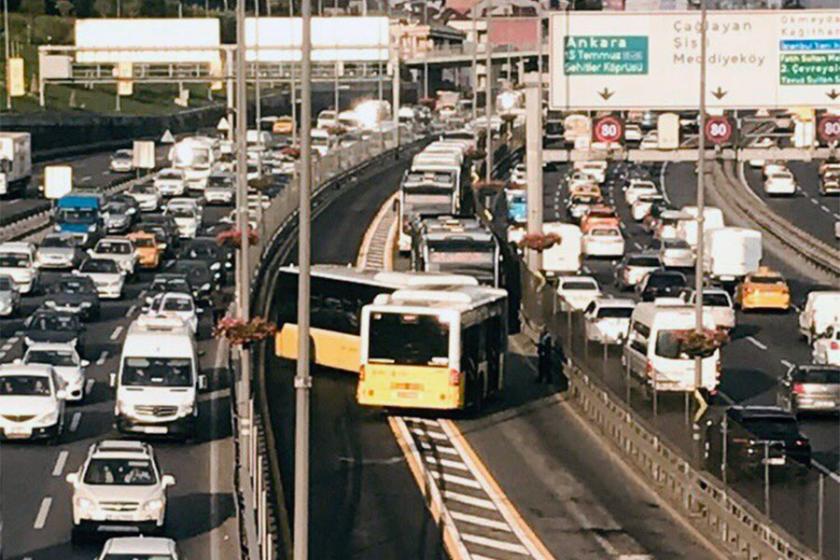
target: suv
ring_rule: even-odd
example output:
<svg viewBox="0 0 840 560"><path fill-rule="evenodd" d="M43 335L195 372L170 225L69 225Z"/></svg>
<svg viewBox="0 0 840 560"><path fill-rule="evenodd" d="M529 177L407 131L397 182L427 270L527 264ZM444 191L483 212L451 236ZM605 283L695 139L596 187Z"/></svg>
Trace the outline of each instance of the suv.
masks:
<svg viewBox="0 0 840 560"><path fill-rule="evenodd" d="M36 264L36 249L34 244L26 242L5 242L0 245L0 274L6 274L13 278L16 287L21 294L29 294L37 291L39 282L39 274Z"/></svg>
<svg viewBox="0 0 840 560"><path fill-rule="evenodd" d="M179 554L177 546L174 540L165 538L121 537L116 537L108 540L105 544L102 551L96 560L122 560L129 559L178 560L182 558Z"/></svg>
<svg viewBox="0 0 840 560"><path fill-rule="evenodd" d="M710 421L707 428L707 460L714 473L719 471L724 455L727 460L727 472L747 472L761 468L766 464L773 468L798 464L809 466L811 461L811 446L807 437L801 433L796 416L779 407L769 406L733 406L728 408L719 422ZM726 450L724 454L724 441Z"/></svg>
<svg viewBox="0 0 840 560"><path fill-rule="evenodd" d="M84 463L77 472L67 474L66 481L72 485L72 515L73 519L72 540L77 543L86 536L102 531L135 531L141 534L158 533L164 529L166 518L167 488L176 484L173 476L162 473L151 445L140 441L124 440L103 440L90 446Z"/></svg>

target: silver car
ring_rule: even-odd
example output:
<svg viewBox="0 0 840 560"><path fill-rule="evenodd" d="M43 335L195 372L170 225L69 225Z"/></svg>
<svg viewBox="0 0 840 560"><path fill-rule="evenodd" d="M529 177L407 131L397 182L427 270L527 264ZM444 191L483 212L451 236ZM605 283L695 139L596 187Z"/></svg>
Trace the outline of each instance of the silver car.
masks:
<svg viewBox="0 0 840 560"><path fill-rule="evenodd" d="M84 258L84 254L79 244L78 238L72 234L66 233L50 233L42 241L36 251L35 264L40 269L71 269L77 267Z"/></svg>
<svg viewBox="0 0 840 560"><path fill-rule="evenodd" d="M11 276L7 275L0 275L0 316L7 317L12 316L20 309L20 295Z"/></svg>
<svg viewBox="0 0 840 560"><path fill-rule="evenodd" d="M793 365L781 380L777 397L778 405L794 413L806 412L815 413L828 413L835 414L840 412L840 366L822 365Z"/></svg>

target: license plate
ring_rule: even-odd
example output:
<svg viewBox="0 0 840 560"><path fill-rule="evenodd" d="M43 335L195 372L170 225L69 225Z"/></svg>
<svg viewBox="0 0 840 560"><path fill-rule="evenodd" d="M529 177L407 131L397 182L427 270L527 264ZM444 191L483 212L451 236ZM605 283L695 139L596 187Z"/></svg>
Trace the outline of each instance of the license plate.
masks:
<svg viewBox="0 0 840 560"><path fill-rule="evenodd" d="M32 428L8 428L4 431L7 438L14 439L21 439L28 438L32 436Z"/></svg>
<svg viewBox="0 0 840 560"><path fill-rule="evenodd" d="M129 513L109 513L107 517L109 521L133 521L133 514Z"/></svg>
<svg viewBox="0 0 840 560"><path fill-rule="evenodd" d="M168 428L165 426L147 426L143 428L144 432L148 434L165 434L168 432Z"/></svg>
<svg viewBox="0 0 840 560"><path fill-rule="evenodd" d="M785 457L776 457L774 458L768 458L762 460L762 464L772 465L776 466L783 465L787 462Z"/></svg>
<svg viewBox="0 0 840 560"><path fill-rule="evenodd" d="M397 397L403 399L414 399L418 398L418 393L413 391L398 391L397 393Z"/></svg>
<svg viewBox="0 0 840 560"><path fill-rule="evenodd" d="M812 406L816 408L834 408L835 406L835 402L831 401L815 401Z"/></svg>

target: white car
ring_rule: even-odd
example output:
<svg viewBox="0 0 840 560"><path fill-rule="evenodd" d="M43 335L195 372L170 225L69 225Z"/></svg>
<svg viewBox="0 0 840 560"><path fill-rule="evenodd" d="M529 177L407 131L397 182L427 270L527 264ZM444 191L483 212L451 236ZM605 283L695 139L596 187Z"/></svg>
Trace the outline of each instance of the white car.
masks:
<svg viewBox="0 0 840 560"><path fill-rule="evenodd" d="M703 293L703 308L711 314L718 329L730 330L734 328L736 323L736 316L733 303L729 293L722 289L716 288L704 288ZM692 290L685 293L683 296L684 301L693 306L696 302L696 292Z"/></svg>
<svg viewBox="0 0 840 560"><path fill-rule="evenodd" d="M168 538L154 537L117 537L109 539L105 544L100 555L96 560L122 560L129 559L170 560L184 560L179 554L177 546L174 540Z"/></svg>
<svg viewBox="0 0 840 560"><path fill-rule="evenodd" d="M154 185L162 195L166 197L183 196L186 190L186 178L183 170L171 168L165 168L159 172L154 181Z"/></svg>
<svg viewBox="0 0 840 560"><path fill-rule="evenodd" d="M625 198L625 202L629 205L633 205L642 195L654 195L659 194L659 190L652 181L640 179L631 179L629 184L625 190L624 194Z"/></svg>
<svg viewBox="0 0 840 560"><path fill-rule="evenodd" d="M122 295L126 275L113 260L109 259L93 258L89 258L84 261L77 271L72 272L74 275L85 276L89 277L93 282L100 298L107 299L119 299Z"/></svg>
<svg viewBox="0 0 840 560"><path fill-rule="evenodd" d="M766 178L764 184L764 192L768 195L794 195L796 192L797 184L794 175L789 171L779 171L773 173Z"/></svg>
<svg viewBox="0 0 840 560"><path fill-rule="evenodd" d="M812 354L814 363L824 365L840 365L840 324L829 327L822 335L815 338L812 345Z"/></svg>
<svg viewBox="0 0 840 560"><path fill-rule="evenodd" d="M640 126L633 124L625 124L624 138L626 142L641 142L643 135L642 131Z"/></svg>
<svg viewBox="0 0 840 560"><path fill-rule="evenodd" d="M556 292L561 305L561 310L568 311L584 311L594 299L603 295L595 278L588 276L560 276L558 280Z"/></svg>
<svg viewBox="0 0 840 560"><path fill-rule="evenodd" d="M50 365L1 364L0 369L0 426L3 440L32 439L45 439L54 443L60 438L64 423L65 394L57 375Z"/></svg>
<svg viewBox="0 0 840 560"><path fill-rule="evenodd" d="M640 149L645 150L659 150L659 144L658 131L653 130L644 135L640 143Z"/></svg>
<svg viewBox="0 0 840 560"><path fill-rule="evenodd" d="M6 242L0 244L0 274L9 275L13 280L17 291L22 294L30 294L38 283L39 273L35 261L36 249L34 244L26 242Z"/></svg>
<svg viewBox="0 0 840 560"><path fill-rule="evenodd" d="M147 310L147 314L151 316L176 317L183 321L190 329L193 334L197 333L199 320L198 315L199 310L195 304L193 297L189 294L177 292L165 292L154 297Z"/></svg>
<svg viewBox="0 0 840 560"><path fill-rule="evenodd" d="M200 207L194 199L188 198L173 198L167 205L165 209L165 215L172 216L178 228L180 237L185 238L191 238L195 237L202 222L202 212Z"/></svg>
<svg viewBox="0 0 840 560"><path fill-rule="evenodd" d="M162 195L156 186L152 183L137 183L128 190L127 194L132 197L137 201L139 207L142 212L154 212L158 210L162 202Z"/></svg>
<svg viewBox="0 0 840 560"><path fill-rule="evenodd" d="M587 340L604 344L622 344L626 338L629 330L630 321L635 305L634 300L627 298L618 299L606 298L597 298L587 307L584 315L585 325L585 333Z"/></svg>
<svg viewBox="0 0 840 560"><path fill-rule="evenodd" d="M595 160L591 161L581 161L575 162L574 167L575 171L582 173L587 176L591 177L592 181L599 184L604 183L608 166L607 162L602 160Z"/></svg>
<svg viewBox="0 0 840 560"><path fill-rule="evenodd" d="M135 269L138 259L135 247L132 241L128 239L119 237L107 237L98 241L94 247L88 251L89 256L96 259L105 259L114 261L120 269L130 276L134 274Z"/></svg>
<svg viewBox="0 0 840 560"><path fill-rule="evenodd" d="M749 147L759 149L770 149L776 147L776 142L772 138L766 137L762 137L750 143ZM749 159L749 165L754 168L762 168L765 164L765 159Z"/></svg>
<svg viewBox="0 0 840 560"><path fill-rule="evenodd" d="M658 193L643 194L639 196L631 206L631 210L632 218L636 221L642 221L651 211L653 204L664 200L664 196L657 192Z"/></svg>
<svg viewBox="0 0 840 560"><path fill-rule="evenodd" d="M626 255L622 260L615 272L615 285L621 290L632 288L641 281L650 272L662 268L662 264L661 259L658 253L650 252L643 252Z"/></svg>
<svg viewBox="0 0 840 560"><path fill-rule="evenodd" d="M596 184L592 176L581 171L575 171L575 172L567 176L566 181L567 186L570 191L574 190L579 187L590 185L596 185Z"/></svg>
<svg viewBox="0 0 840 560"><path fill-rule="evenodd" d="M112 172L119 173L127 173L133 171L133 152L129 149L121 149L114 153L111 158L109 167Z"/></svg>
<svg viewBox="0 0 840 560"><path fill-rule="evenodd" d="M788 171L787 165L783 162L774 161L770 162L766 162L762 169L762 174L765 179L771 175L775 173Z"/></svg>
<svg viewBox="0 0 840 560"><path fill-rule="evenodd" d="M103 440L90 446L84 463L77 472L68 473L65 480L72 485L72 540L77 543L87 536L117 531L124 532L130 531L145 534L162 531L166 523L167 489L175 484L174 477L162 473L152 448L149 444L131 440Z"/></svg>
<svg viewBox="0 0 840 560"><path fill-rule="evenodd" d="M89 366L89 361L81 359L74 345L59 343L34 343L29 345L22 359L15 362L27 365L43 365L52 366L59 379L67 401L83 401L85 394L85 368Z"/></svg>
<svg viewBox="0 0 840 560"><path fill-rule="evenodd" d="M694 251L688 243L684 239L667 238L655 241L660 249L660 257L664 267L669 268L689 268L695 265L695 255Z"/></svg>
<svg viewBox="0 0 840 560"><path fill-rule="evenodd" d="M625 241L619 228L611 227L596 227L589 230L583 237L583 244L584 252L587 256L594 257L606 257L616 258L624 256L625 246Z"/></svg>

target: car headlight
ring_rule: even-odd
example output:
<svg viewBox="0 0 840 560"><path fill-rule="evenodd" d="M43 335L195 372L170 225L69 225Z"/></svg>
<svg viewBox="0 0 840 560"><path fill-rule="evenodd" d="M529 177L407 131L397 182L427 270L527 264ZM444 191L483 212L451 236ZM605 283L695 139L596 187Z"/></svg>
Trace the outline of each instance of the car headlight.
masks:
<svg viewBox="0 0 840 560"><path fill-rule="evenodd" d="M195 406L193 402L185 403L178 406L179 414L184 415L193 414Z"/></svg>
<svg viewBox="0 0 840 560"><path fill-rule="evenodd" d="M43 425L52 425L58 422L59 413L58 408L45 413L36 418L36 423Z"/></svg>
<svg viewBox="0 0 840 560"><path fill-rule="evenodd" d="M143 507L145 511L150 512L158 512L163 508L164 504L163 500L159 499L152 499L145 503Z"/></svg>
<svg viewBox="0 0 840 560"><path fill-rule="evenodd" d="M96 229L96 224L91 224L87 229L88 232L91 233L95 232L97 228Z"/></svg>
<svg viewBox="0 0 840 560"><path fill-rule="evenodd" d="M92 303L90 302L84 301L86 302L81 302L80 305L81 308L88 308L92 306Z"/></svg>
<svg viewBox="0 0 840 560"><path fill-rule="evenodd" d="M55 309L57 305L55 301L51 300L48 300L44 301L44 306L51 309Z"/></svg>
<svg viewBox="0 0 840 560"><path fill-rule="evenodd" d="M76 507L81 511L90 511L95 509L95 505L93 501L86 498L80 497L75 499L75 503Z"/></svg>
<svg viewBox="0 0 840 560"><path fill-rule="evenodd" d="M202 285L201 285L199 289L202 291L208 291L212 288L211 287L210 283L206 283Z"/></svg>
<svg viewBox="0 0 840 560"><path fill-rule="evenodd" d="M214 263L209 266L211 267L209 267L211 271L216 271L220 269L221 267L221 263L217 262L214 262Z"/></svg>

